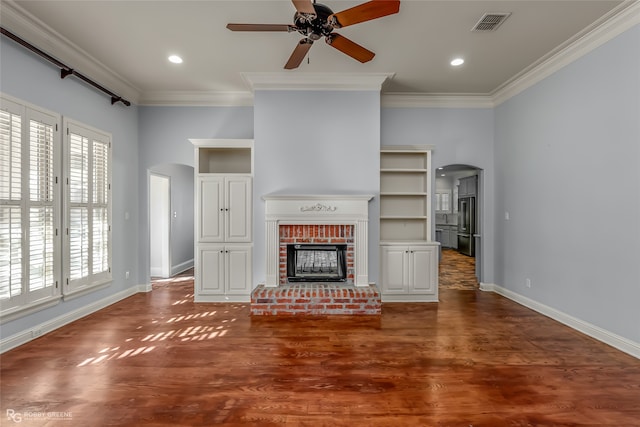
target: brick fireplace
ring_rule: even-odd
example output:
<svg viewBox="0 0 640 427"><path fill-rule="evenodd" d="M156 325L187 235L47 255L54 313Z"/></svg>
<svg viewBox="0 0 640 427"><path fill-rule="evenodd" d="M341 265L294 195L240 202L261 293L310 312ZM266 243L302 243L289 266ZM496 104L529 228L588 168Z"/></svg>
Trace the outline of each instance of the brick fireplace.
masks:
<svg viewBox="0 0 640 427"><path fill-rule="evenodd" d="M333 195L329 196L289 195L269 195L262 197L265 201L266 236L266 283L257 287L252 294L252 314L263 315L328 314L380 314L380 295L375 285L370 285L368 277L368 203L373 196L367 195ZM300 272L293 277L291 272L293 261L289 258L297 249L303 252L304 259L298 261ZM340 276L342 267L344 271L343 278L334 280L332 274Z"/></svg>
<svg viewBox="0 0 640 427"><path fill-rule="evenodd" d="M354 226L350 224L280 224L279 229L279 286L292 282L290 273L292 262L291 258L294 252L293 248L300 246L304 249L309 248L309 252L326 247L332 248L345 246L344 280L334 280L335 282L343 281L347 284L354 284ZM310 262L309 270L331 270L332 262L325 268L322 258L316 262ZM311 274L311 279L294 281L314 281ZM336 270L340 267L336 259ZM333 281L319 279L315 281ZM339 276L336 271L335 276ZM322 253L316 250L315 252Z"/></svg>

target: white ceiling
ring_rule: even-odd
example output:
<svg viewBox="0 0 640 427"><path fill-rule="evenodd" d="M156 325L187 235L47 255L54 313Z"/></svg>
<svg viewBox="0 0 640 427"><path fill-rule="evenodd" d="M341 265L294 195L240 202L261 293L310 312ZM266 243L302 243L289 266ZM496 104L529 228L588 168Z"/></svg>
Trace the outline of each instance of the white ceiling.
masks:
<svg viewBox="0 0 640 427"><path fill-rule="evenodd" d="M292 24L295 10L290 0L180 1L24 1L2 0L1 24L89 77L110 74L98 81L113 90L121 90L135 102L141 102L157 93L169 94L173 92L182 94L251 92L240 73L284 72L283 67L301 35L294 33L231 32L224 27L230 22ZM307 60L297 69L285 73L393 73L393 77L383 84L383 93L490 95L624 8L622 2L610 0L530 1L458 1L402 0L398 14L335 30L377 54L371 62L361 64L320 41L314 43ZM511 16L495 32L481 33L469 31L485 12L510 12ZM320 0L335 12L357 5L358 1ZM184 63L176 66L166 60L171 53L183 56ZM465 57L465 64L457 69L449 65L450 60L457 56Z"/></svg>

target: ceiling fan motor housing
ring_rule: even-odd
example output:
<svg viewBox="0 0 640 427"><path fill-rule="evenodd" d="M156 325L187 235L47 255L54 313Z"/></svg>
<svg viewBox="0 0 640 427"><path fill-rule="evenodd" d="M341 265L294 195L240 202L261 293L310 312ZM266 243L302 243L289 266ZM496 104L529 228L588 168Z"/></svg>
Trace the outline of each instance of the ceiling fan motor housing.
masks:
<svg viewBox="0 0 640 427"><path fill-rule="evenodd" d="M333 15L333 11L328 7L322 4L314 3L313 6L317 16L308 15L296 12L294 16L294 24L298 31L298 32L312 40L317 40L324 36L328 35L335 29L328 18Z"/></svg>

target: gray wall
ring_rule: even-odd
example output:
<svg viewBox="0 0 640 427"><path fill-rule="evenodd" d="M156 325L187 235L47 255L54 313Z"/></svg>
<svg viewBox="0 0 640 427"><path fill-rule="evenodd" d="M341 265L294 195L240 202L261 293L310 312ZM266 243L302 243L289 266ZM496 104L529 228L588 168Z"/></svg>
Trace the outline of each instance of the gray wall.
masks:
<svg viewBox="0 0 640 427"><path fill-rule="evenodd" d="M138 280L144 284L149 284L149 222L147 205L148 201L148 171L169 163L176 165L188 165L193 174L194 154L194 146L189 142L189 138L228 138L253 139L253 107L140 107L139 136L140 158L137 177L139 197L139 207L141 214L139 219L138 238L140 247ZM193 222L189 236L183 236L178 239L189 239L193 245ZM192 184L190 200L193 204L193 184ZM186 233L188 225L180 228ZM186 188L182 188L180 193L187 192ZM191 246L191 256L193 259L193 246ZM181 240L181 247L187 243ZM174 200L172 191L172 205Z"/></svg>
<svg viewBox="0 0 640 427"><path fill-rule="evenodd" d="M557 72L526 91L501 104L496 110L496 145L495 149L496 185L496 284L587 322L640 343L640 26L637 26ZM525 278L531 278L531 288L525 288ZM503 213L508 211L511 219L507 221Z"/></svg>
<svg viewBox="0 0 640 427"><path fill-rule="evenodd" d="M477 167L484 170L481 186L482 232L481 244L482 282L493 283L494 277L494 266L493 262L495 249L494 234L494 202L495 198L494 185L494 110L487 108L473 109L451 108L383 108L381 116L381 145L410 145L429 144L434 145L432 164L434 170L439 167L454 164L463 164ZM435 241L434 222L432 224L432 236ZM436 185L432 185L433 193Z"/></svg>
<svg viewBox="0 0 640 427"><path fill-rule="evenodd" d="M82 297L62 302L50 308L1 325L0 337L5 338L44 322L70 312L138 284L138 252L137 224L139 213L138 194L136 185L138 178L137 168L138 162L138 109L134 106L126 107L121 104L111 105L109 97L95 90L72 76L61 80L59 69L42 60L3 36L0 40L0 91L38 106L45 108L112 134L113 147L112 210L113 266L113 281L110 286ZM125 280L125 271L131 272L130 279ZM125 219L125 212L129 212L129 220Z"/></svg>
<svg viewBox="0 0 640 427"><path fill-rule="evenodd" d="M264 283L266 266L264 214L264 202L261 197L273 193L306 194L370 194L375 196L369 205L369 281L378 281L379 216L380 95L378 91L256 91L254 103L255 109L255 166L254 201L254 283Z"/></svg>
<svg viewBox="0 0 640 427"><path fill-rule="evenodd" d="M170 232L170 247L171 273L173 275L185 270L185 268L192 267L194 262L194 167L178 164L162 164L149 169L170 178L170 209L171 213Z"/></svg>

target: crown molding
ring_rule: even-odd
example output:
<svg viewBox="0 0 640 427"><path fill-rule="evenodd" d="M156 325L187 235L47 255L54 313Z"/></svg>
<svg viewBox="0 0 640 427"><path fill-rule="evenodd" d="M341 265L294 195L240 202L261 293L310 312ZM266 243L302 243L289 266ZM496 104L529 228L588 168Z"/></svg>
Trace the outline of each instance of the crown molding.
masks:
<svg viewBox="0 0 640 427"><path fill-rule="evenodd" d="M395 73L303 73L281 72L275 72L271 73L240 73L243 79L252 92L259 90L308 90L312 91L319 90L350 91L380 91L383 83L385 81L394 77Z"/></svg>
<svg viewBox="0 0 640 427"><path fill-rule="evenodd" d="M636 25L640 24L640 0L624 1L608 15L589 29L568 44L560 47L557 51L516 76L493 91L490 95L495 107L553 74L573 62Z"/></svg>
<svg viewBox="0 0 640 427"><path fill-rule="evenodd" d="M139 105L150 106L212 106L216 107L253 106L253 96L251 92L227 92L205 91L151 91L143 93L139 101Z"/></svg>
<svg viewBox="0 0 640 427"><path fill-rule="evenodd" d="M140 96L140 91L126 80L112 71L104 64L100 62L69 40L65 38L38 19L23 9L12 0L2 0L2 26L8 30L74 69L122 97L136 104Z"/></svg>
<svg viewBox="0 0 640 427"><path fill-rule="evenodd" d="M492 97L487 94L439 94L417 93L383 93L381 97L381 106L385 108L492 108L494 105Z"/></svg>

